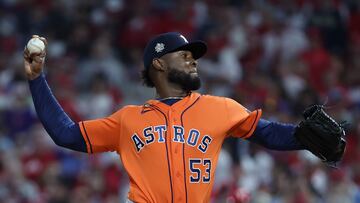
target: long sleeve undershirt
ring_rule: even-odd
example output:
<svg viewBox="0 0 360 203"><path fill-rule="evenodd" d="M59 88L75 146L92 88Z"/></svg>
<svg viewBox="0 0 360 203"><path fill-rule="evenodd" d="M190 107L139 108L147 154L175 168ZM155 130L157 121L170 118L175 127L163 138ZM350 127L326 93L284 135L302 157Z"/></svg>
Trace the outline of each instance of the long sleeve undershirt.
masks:
<svg viewBox="0 0 360 203"><path fill-rule="evenodd" d="M29 81L30 89L37 114L45 129L53 140L57 145L71 149L77 151L86 152L86 144L83 138L78 124L73 121L69 117L59 104L54 96L51 91L45 79L44 73L40 75L40 76L33 80Z"/></svg>
<svg viewBox="0 0 360 203"><path fill-rule="evenodd" d="M44 73L34 80L29 81L30 90L31 92L37 114L45 129L56 144L63 147L82 152L86 152L86 144L84 138L83 138L78 124L71 120L61 107L52 93L45 79ZM304 149L297 141L293 134L296 126L289 124L283 124L260 119L253 135L248 140L259 144L267 148L277 150L295 150ZM161 102L171 105L177 102L178 100L170 99Z"/></svg>
<svg viewBox="0 0 360 203"><path fill-rule="evenodd" d="M296 125L267 121L269 120L260 119L254 132L252 136L248 138L249 141L254 142L265 147L269 149L280 150L300 150L305 149L296 139L294 135Z"/></svg>

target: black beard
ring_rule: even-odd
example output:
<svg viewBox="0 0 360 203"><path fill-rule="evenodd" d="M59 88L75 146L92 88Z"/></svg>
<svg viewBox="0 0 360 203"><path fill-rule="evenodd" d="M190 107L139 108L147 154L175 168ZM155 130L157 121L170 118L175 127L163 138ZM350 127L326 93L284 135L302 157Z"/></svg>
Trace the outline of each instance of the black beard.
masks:
<svg viewBox="0 0 360 203"><path fill-rule="evenodd" d="M171 83L179 85L184 91L188 92L194 90L198 90L201 86L201 82L200 78L196 75L197 76L192 76L192 75L185 72L184 71L180 71L175 69L171 69L168 74L168 81Z"/></svg>

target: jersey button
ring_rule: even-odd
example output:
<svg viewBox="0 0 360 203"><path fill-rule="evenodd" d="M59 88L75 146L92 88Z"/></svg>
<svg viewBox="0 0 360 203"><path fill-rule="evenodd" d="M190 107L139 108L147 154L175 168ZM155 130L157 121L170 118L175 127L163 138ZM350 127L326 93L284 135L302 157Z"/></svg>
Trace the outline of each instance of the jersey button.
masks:
<svg viewBox="0 0 360 203"><path fill-rule="evenodd" d="M176 175L179 179L181 177L181 173L178 171L176 174Z"/></svg>

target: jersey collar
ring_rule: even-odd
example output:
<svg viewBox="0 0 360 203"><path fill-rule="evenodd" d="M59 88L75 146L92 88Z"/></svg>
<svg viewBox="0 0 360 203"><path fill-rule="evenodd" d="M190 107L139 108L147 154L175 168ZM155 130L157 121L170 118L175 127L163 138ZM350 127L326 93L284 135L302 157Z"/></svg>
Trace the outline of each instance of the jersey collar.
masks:
<svg viewBox="0 0 360 203"><path fill-rule="evenodd" d="M154 99L148 100L144 105L143 104L144 108L152 106L155 106L163 111L173 110L182 111L184 110L195 102L202 95L196 92L191 92L190 94L179 101L172 105L168 105L158 100Z"/></svg>

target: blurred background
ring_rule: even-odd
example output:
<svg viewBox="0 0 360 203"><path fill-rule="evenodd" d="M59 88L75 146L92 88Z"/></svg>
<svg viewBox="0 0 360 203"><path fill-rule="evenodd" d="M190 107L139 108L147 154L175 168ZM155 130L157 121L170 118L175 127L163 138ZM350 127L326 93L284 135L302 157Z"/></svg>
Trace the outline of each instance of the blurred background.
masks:
<svg viewBox="0 0 360 203"><path fill-rule="evenodd" d="M142 52L146 43L153 35L169 31L179 31L189 39L200 39L208 42L209 52L199 62L203 86L200 92L233 98L249 109L263 108L264 118L274 121L298 123L305 107L315 103L328 105L327 112L339 121L347 120L350 124L347 136L348 145L345 157L337 170L327 167L311 154L304 151L290 152L271 151L238 139L228 139L224 144L220 157L215 180L212 202L297 203L343 203L360 202L360 0L198 0L192 1L180 0L0 0L0 202L13 203L73 203L124 202L128 188L128 179L116 154L108 153L91 156L58 147L51 140L36 117L23 68L22 50L33 33L46 37L49 43L45 70L49 84L62 106L75 121L91 119L106 116L127 104L140 104L156 96L153 90L143 87L139 75L142 65Z"/></svg>

